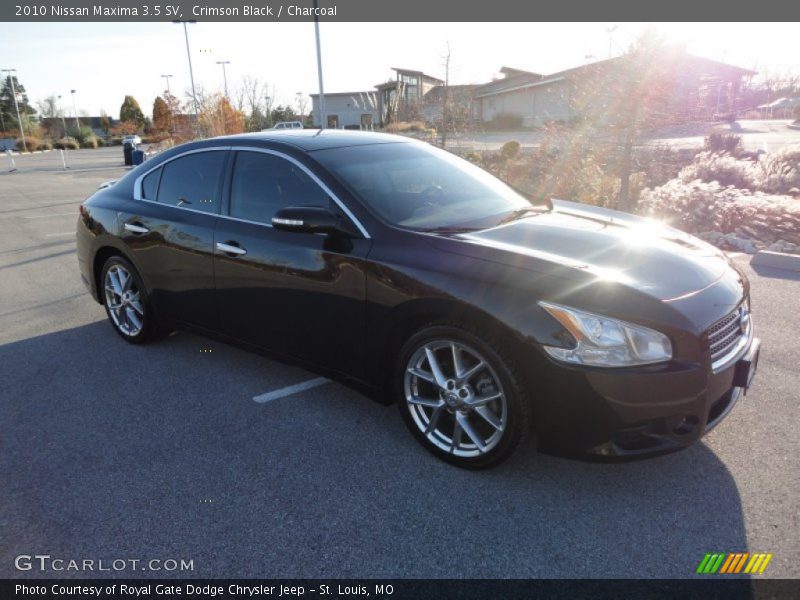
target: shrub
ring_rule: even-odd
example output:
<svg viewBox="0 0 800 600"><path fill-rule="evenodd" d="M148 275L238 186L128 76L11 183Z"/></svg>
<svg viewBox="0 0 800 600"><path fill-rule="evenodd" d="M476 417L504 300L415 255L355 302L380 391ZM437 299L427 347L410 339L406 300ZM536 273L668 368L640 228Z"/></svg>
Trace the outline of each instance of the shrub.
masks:
<svg viewBox="0 0 800 600"><path fill-rule="evenodd" d="M766 155L757 163L753 167L756 189L763 192L775 194L790 194L794 188L800 188L800 145L785 146L780 150Z"/></svg>
<svg viewBox="0 0 800 600"><path fill-rule="evenodd" d="M18 139L16 143L17 149L21 152L25 151L30 152L37 150L40 142L36 137L26 136L24 144L22 138Z"/></svg>
<svg viewBox="0 0 800 600"><path fill-rule="evenodd" d="M403 121L389 123L385 128L386 132L399 133L411 131L425 131L426 129L424 122L420 121L413 121L411 122Z"/></svg>
<svg viewBox="0 0 800 600"><path fill-rule="evenodd" d="M507 142L502 146L500 151L503 157L507 159L511 159L516 157L520 150L520 143L514 140Z"/></svg>
<svg viewBox="0 0 800 600"><path fill-rule="evenodd" d="M709 136L705 138L704 147L707 151L718 153L727 153L736 156L742 149L742 138L738 135L716 131L711 132Z"/></svg>
<svg viewBox="0 0 800 600"><path fill-rule="evenodd" d="M98 147L97 138L92 136L80 142L80 147L86 149L93 149Z"/></svg>
<svg viewBox="0 0 800 600"><path fill-rule="evenodd" d="M780 239L794 243L800 243L800 203L790 197L782 195L771 195L723 186L716 182L705 182L699 181L685 182L675 179L660 187L643 191L638 211L644 215L666 220L681 230L695 234L710 232L731 233L767 244L772 243Z"/></svg>
<svg viewBox="0 0 800 600"><path fill-rule="evenodd" d="M481 165L483 161L480 153L473 151L465 153L464 158L467 160L477 165Z"/></svg>
<svg viewBox="0 0 800 600"><path fill-rule="evenodd" d="M41 142L40 142L38 146L38 150L52 150L53 146L52 142L48 141L50 140L46 140Z"/></svg>
<svg viewBox="0 0 800 600"><path fill-rule="evenodd" d="M723 187L732 186L738 188L752 190L756 190L756 173L752 162L738 159L728 154L718 154L710 152L702 152L697 155L692 163L682 169L678 175L678 179L685 183L697 180L705 182L717 182Z"/></svg>
<svg viewBox="0 0 800 600"><path fill-rule="evenodd" d="M59 149L64 149L73 150L79 148L79 143L74 138L70 137L64 137L54 143L54 148Z"/></svg>
<svg viewBox="0 0 800 600"><path fill-rule="evenodd" d="M97 145L99 147L105 146L107 144L106 143L105 139L101 137L98 137L94 139L96 139Z"/></svg>

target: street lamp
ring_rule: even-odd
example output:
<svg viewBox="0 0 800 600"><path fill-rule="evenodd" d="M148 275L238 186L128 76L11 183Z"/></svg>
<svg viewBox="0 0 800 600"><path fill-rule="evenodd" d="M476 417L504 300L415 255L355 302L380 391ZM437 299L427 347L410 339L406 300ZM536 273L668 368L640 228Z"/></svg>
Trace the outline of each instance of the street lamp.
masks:
<svg viewBox="0 0 800 600"><path fill-rule="evenodd" d="M73 113L75 120L77 134L80 135L80 124L77 114L75 98L76 89L71 89L70 92L72 97L73 109Z"/></svg>
<svg viewBox="0 0 800 600"><path fill-rule="evenodd" d="M169 79L174 76L171 74L162 74L161 77L166 79L166 92L171 95L170 88Z"/></svg>
<svg viewBox="0 0 800 600"><path fill-rule="evenodd" d="M3 72L8 74L9 82L10 80L17 118L22 139L23 143L23 149L27 150L27 143L25 138L24 127L21 120L19 111L17 98L14 83L14 76L11 74L16 72L16 69L2 69Z"/></svg>
<svg viewBox="0 0 800 600"><path fill-rule="evenodd" d="M62 122L63 130L63 136L66 137L67 133L66 121L65 120L64 112L62 108L61 100L62 96L58 94L57 99L58 97L58 111L60 114Z"/></svg>
<svg viewBox="0 0 800 600"><path fill-rule="evenodd" d="M319 88L320 129L324 129L326 125L326 113L324 92L323 85L323 78L322 63L320 43L318 10L317 9L317 0L313 0L315 33Z"/></svg>
<svg viewBox="0 0 800 600"><path fill-rule="evenodd" d="M196 20L174 20L173 23L178 24L183 24L190 75L190 77L194 110L195 132L198 137L200 133L199 128L199 112L193 76L193 71L191 57L188 34L187 23L196 23Z"/></svg>
<svg viewBox="0 0 800 600"><path fill-rule="evenodd" d="M226 65L230 64L230 61L226 60L221 61L217 61L216 64L223 66L222 67L224 82L224 88L225 96L229 101L228 90L226 72Z"/></svg>

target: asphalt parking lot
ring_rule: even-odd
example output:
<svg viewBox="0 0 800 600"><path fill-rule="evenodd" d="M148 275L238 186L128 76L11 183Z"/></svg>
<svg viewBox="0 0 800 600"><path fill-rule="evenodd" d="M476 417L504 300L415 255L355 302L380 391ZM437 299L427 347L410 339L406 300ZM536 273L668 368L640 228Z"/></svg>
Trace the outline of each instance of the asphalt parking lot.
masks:
<svg viewBox="0 0 800 600"><path fill-rule="evenodd" d="M691 577L706 552L769 552L775 555L763 577L800 577L800 334L800 274L768 269L751 270L748 256L739 257L751 276L754 317L763 345L759 374L748 395L704 441L683 452L651 460L620 464L596 464L540 455L528 446L495 471L469 472L450 467L424 451L407 432L395 407L385 408L338 384L329 383L263 402L265 394L314 379L316 375L183 332L142 348L126 344L113 332L102 309L85 292L77 270L74 235L79 203L103 181L123 175L120 147L70 152L70 171L59 170L60 157L54 152L16 158L18 171L0 176L0 577L90 576L97 573L17 571L13 559L20 554L45 554L64 559L192 559L193 572L121 572L126 576L261 577Z"/></svg>

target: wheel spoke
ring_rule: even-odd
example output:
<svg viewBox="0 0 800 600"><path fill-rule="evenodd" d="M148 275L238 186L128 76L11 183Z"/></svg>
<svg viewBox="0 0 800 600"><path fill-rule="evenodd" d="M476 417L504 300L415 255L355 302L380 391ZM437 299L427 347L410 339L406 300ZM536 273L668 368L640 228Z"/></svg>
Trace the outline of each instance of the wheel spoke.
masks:
<svg viewBox="0 0 800 600"><path fill-rule="evenodd" d="M480 406L475 409L476 413L497 430L500 430L502 426L502 422L499 417L492 412L487 406Z"/></svg>
<svg viewBox="0 0 800 600"><path fill-rule="evenodd" d="M477 364L470 368L465 372L461 374L458 378L459 380L459 384L467 383L473 377L485 367L485 363L483 361L479 361Z"/></svg>
<svg viewBox="0 0 800 600"><path fill-rule="evenodd" d="M129 303L132 308L142 317L144 316L143 309L139 297L139 293L136 293Z"/></svg>
<svg viewBox="0 0 800 600"><path fill-rule="evenodd" d="M427 435L434 431L442 414L445 412L445 408L443 403L435 409L431 414L430 418L424 433Z"/></svg>
<svg viewBox="0 0 800 600"><path fill-rule="evenodd" d="M485 445L479 434L475 430L469 420L468 416L459 412L456 415L457 422L470 439L478 448L482 453L485 449Z"/></svg>
<svg viewBox="0 0 800 600"><path fill-rule="evenodd" d="M502 397L502 393L498 393L486 395L487 396L479 396L465 402L468 406L475 407L483 406L491 402L499 399Z"/></svg>
<svg viewBox="0 0 800 600"><path fill-rule="evenodd" d="M116 270L109 270L107 278L110 282L115 294L120 297L123 292L122 287Z"/></svg>
<svg viewBox="0 0 800 600"><path fill-rule="evenodd" d="M447 379L443 373L434 352L430 348L426 346L425 351L430 367L436 383L440 388L445 389Z"/></svg>
<svg viewBox="0 0 800 600"><path fill-rule="evenodd" d="M412 397L407 400L409 404L413 404L417 405L424 406L436 409L444 405L443 401L439 399L433 399L418 397Z"/></svg>
<svg viewBox="0 0 800 600"><path fill-rule="evenodd" d="M108 306L109 309L114 311L118 311L123 305L120 303L113 304L109 303Z"/></svg>
<svg viewBox="0 0 800 600"><path fill-rule="evenodd" d="M127 291L129 289L132 278L126 271L122 269L118 269L117 274L119 278L121 288L123 292Z"/></svg>
<svg viewBox="0 0 800 600"><path fill-rule="evenodd" d="M434 385L438 385L434 376L432 373L429 373L418 368L413 367L407 370L410 374L420 379L422 379Z"/></svg>
<svg viewBox="0 0 800 600"><path fill-rule="evenodd" d="M462 429L461 424L457 419L454 426L454 428L451 442L450 451L452 453L460 446L462 438Z"/></svg>
<svg viewBox="0 0 800 600"><path fill-rule="evenodd" d="M450 345L453 359L454 373L456 379L461 378L464 368L462 357L461 349L453 342L451 342Z"/></svg>
<svg viewBox="0 0 800 600"><path fill-rule="evenodd" d="M136 313L129 305L125 310L126 315L127 319L131 326L131 333L138 333L142 326L142 322L136 314Z"/></svg>

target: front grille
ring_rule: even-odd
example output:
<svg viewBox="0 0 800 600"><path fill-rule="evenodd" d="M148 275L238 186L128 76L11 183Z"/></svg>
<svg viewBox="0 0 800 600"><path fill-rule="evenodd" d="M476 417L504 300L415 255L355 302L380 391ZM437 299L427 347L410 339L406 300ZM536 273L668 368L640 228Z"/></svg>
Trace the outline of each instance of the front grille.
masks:
<svg viewBox="0 0 800 600"><path fill-rule="evenodd" d="M724 317L711 326L707 332L708 340L712 363L723 357L735 347L747 330L746 323L746 319L749 318L746 308L742 307Z"/></svg>

